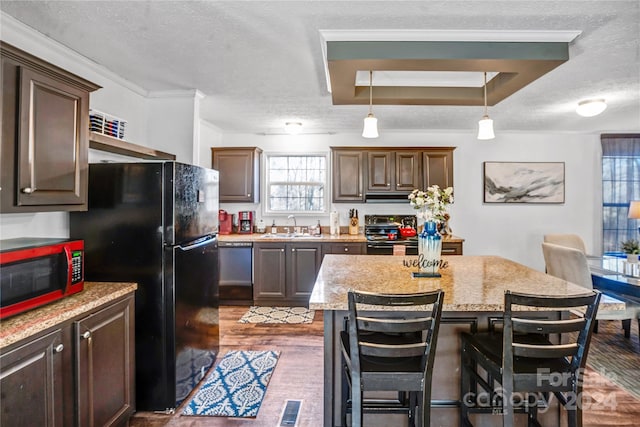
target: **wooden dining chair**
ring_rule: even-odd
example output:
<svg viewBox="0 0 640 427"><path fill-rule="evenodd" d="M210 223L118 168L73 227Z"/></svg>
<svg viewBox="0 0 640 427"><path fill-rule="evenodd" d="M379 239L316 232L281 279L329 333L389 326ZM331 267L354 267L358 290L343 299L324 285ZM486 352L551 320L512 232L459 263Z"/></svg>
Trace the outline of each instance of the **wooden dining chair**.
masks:
<svg viewBox="0 0 640 427"><path fill-rule="evenodd" d="M462 402L460 408L461 426L471 426L469 413L502 414L503 427L513 427L515 411L527 413L528 427L539 426L537 415L538 404L549 402L549 393L553 393L566 410L569 427L582 427L582 378L589 346L594 320L601 294L595 290L583 295L567 297L540 296L515 293L507 291L505 295L505 305L503 329L474 334L462 333L461 372L461 384ZM514 311L514 305L520 310L544 310L544 315L530 316L531 312ZM562 316L568 310L582 312L582 315ZM548 337L559 335L557 343Z"/></svg>
<svg viewBox="0 0 640 427"><path fill-rule="evenodd" d="M346 414L351 411L351 426L361 427L363 422L363 413L406 413L409 418L409 425L430 426L431 383L432 371L441 315L444 291L438 291L409 294L380 294L350 291L348 295L349 314L347 330L341 333L344 375L351 393L343 393L343 424L346 425ZM365 399L363 394L367 391L399 391L399 399Z"/></svg>

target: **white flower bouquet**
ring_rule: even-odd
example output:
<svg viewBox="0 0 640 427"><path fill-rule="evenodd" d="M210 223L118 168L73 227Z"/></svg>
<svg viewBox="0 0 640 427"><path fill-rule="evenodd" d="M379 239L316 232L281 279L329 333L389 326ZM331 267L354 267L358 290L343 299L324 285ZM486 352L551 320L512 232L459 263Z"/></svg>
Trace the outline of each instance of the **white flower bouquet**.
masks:
<svg viewBox="0 0 640 427"><path fill-rule="evenodd" d="M443 222L449 206L453 201L453 188L449 187L442 189L437 185L431 185L424 191L415 188L409 195L408 198L412 207L420 212L416 213L418 218L424 221L430 221Z"/></svg>

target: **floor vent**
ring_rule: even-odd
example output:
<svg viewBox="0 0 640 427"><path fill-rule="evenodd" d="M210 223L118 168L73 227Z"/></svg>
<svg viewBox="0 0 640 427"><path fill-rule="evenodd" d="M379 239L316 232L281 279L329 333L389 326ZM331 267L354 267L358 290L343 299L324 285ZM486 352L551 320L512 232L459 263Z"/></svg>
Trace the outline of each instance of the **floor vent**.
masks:
<svg viewBox="0 0 640 427"><path fill-rule="evenodd" d="M298 415L302 404L302 400L292 400L288 399L285 403L282 414L280 420L279 427L294 427L298 425Z"/></svg>

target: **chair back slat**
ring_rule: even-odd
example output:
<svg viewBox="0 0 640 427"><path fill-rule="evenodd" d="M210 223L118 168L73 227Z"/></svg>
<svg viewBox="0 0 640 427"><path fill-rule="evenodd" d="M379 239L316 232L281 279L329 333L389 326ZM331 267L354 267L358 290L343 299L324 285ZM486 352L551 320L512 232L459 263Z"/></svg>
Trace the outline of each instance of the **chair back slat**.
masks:
<svg viewBox="0 0 640 427"><path fill-rule="evenodd" d="M390 319L374 317L358 316L358 328L363 331L390 333L398 333L417 332L427 330L429 329L433 318L432 317L406 318L390 318Z"/></svg>
<svg viewBox="0 0 640 427"><path fill-rule="evenodd" d="M571 357L575 356L578 350L578 344L574 343L557 345L538 345L514 343L513 346L513 355L515 356L533 358L550 358Z"/></svg>
<svg viewBox="0 0 640 427"><path fill-rule="evenodd" d="M423 342L412 344L405 344L391 345L372 343L360 341L361 355L385 358L398 358L423 356L428 349L427 343Z"/></svg>
<svg viewBox="0 0 640 427"><path fill-rule="evenodd" d="M512 317L513 332L547 334L556 333L560 333L579 332L584 328L585 324L584 318L579 318L562 320L530 319Z"/></svg>

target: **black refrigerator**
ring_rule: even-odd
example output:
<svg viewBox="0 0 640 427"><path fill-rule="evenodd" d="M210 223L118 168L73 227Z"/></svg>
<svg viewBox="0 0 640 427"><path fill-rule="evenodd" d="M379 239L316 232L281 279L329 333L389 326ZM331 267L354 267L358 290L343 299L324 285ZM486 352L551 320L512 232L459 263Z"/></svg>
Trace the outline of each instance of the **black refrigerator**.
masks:
<svg viewBox="0 0 640 427"><path fill-rule="evenodd" d="M172 161L156 162L91 164L89 171L89 194L88 211L70 213L70 233L72 238L85 239L85 277L87 281L137 282L135 322L136 341L136 409L145 411L170 410L181 403L213 364L219 349L218 284L218 240L219 175L217 171Z"/></svg>

